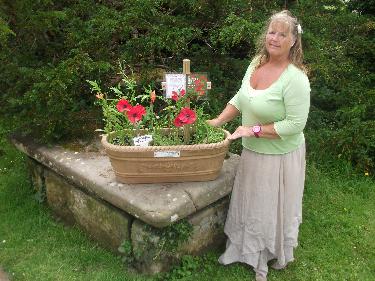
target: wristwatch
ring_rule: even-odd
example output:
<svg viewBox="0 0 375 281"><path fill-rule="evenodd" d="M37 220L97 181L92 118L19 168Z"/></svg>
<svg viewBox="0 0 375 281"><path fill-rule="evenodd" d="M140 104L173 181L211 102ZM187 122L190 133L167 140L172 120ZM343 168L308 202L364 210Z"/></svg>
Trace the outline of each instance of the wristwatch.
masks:
<svg viewBox="0 0 375 281"><path fill-rule="evenodd" d="M258 138L260 137L260 133L262 130L260 125L255 125L252 127L252 131L255 137Z"/></svg>

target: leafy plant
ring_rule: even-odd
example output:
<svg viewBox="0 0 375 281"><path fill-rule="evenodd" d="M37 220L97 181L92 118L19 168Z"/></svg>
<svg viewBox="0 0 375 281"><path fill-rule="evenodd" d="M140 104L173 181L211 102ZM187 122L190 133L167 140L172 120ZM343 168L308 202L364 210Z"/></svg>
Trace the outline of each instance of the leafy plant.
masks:
<svg viewBox="0 0 375 281"><path fill-rule="evenodd" d="M132 245L130 240L126 240L122 242L118 249L119 252L122 256L122 261L126 264L132 264L134 261L134 257L133 252Z"/></svg>
<svg viewBox="0 0 375 281"><path fill-rule="evenodd" d="M210 117L204 113L203 106L204 102L199 100L200 94L193 89L174 91L172 93L172 97L168 98L156 93L150 86L144 87L138 95L138 88L134 77L125 73L120 63L120 74L122 78L120 83L115 87L110 88L110 93L104 92L96 81L87 81L91 86L92 91L96 94L97 102L102 108L105 126L104 131L108 136L109 143L123 145L170 145L212 143L218 142L224 140L224 132L220 129L209 126L205 121Z"/></svg>
<svg viewBox="0 0 375 281"><path fill-rule="evenodd" d="M188 255L186 255L181 258L181 261L180 265L173 268L170 273L167 273L163 278L169 281L183 280L185 278L191 277L195 275L196 275L198 270L202 270L202 257L196 257Z"/></svg>
<svg viewBox="0 0 375 281"><path fill-rule="evenodd" d="M193 231L193 227L187 220L183 219L183 220L163 228L159 229L146 224L142 224L142 234L136 239L138 240L134 247L130 249L135 260L147 260L150 262L156 261L166 256L173 259L180 246L185 242L191 237Z"/></svg>

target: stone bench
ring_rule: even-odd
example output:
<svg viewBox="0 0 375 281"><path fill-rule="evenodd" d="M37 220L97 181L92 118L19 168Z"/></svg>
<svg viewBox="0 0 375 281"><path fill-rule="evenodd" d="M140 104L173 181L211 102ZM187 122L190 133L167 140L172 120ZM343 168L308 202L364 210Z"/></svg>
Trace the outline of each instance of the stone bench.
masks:
<svg viewBox="0 0 375 281"><path fill-rule="evenodd" d="M17 148L28 156L28 163L33 184L40 199L45 198L54 215L66 223L79 226L101 245L118 253L121 244L125 260L130 261L142 272L151 274L167 270L184 254L199 254L209 249L222 245L225 240L223 230L228 204L228 197L232 187L239 156L230 153L225 161L220 175L216 180L207 182L169 183L163 184L123 184L116 181L109 161L98 142L85 146L76 151L59 146L40 146L25 137L13 136L12 141ZM183 242L179 236L187 236Z"/></svg>

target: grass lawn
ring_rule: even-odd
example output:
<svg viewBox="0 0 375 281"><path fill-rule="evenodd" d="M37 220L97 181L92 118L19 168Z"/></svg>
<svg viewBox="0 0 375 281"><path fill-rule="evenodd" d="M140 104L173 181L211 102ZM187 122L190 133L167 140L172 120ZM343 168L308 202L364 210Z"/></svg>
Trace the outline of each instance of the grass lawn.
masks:
<svg viewBox="0 0 375 281"><path fill-rule="evenodd" d="M122 263L120 258L103 249L77 229L67 228L53 220L47 207L36 200L29 180L23 157L4 137L6 130L0 126L0 264L14 280L34 281L59 280L63 281L80 280L189 280L193 281L214 280L252 280L253 274L248 267L238 264L223 267L216 262L220 253L212 252L203 257L186 257L182 265L174 269L171 274L152 277L142 276L131 272ZM269 280L320 280L324 281L361 280L375 280L375 182L366 176L354 174L350 168L340 167L325 171L310 161L308 168L304 200L304 221L300 229L300 244L295 253L296 261L283 271L277 272L270 270Z"/></svg>

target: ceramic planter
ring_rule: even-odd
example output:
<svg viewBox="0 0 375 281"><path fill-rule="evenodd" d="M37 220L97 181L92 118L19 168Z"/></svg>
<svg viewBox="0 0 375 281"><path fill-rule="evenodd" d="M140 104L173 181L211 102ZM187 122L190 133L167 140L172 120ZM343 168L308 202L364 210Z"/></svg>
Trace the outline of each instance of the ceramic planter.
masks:
<svg viewBox="0 0 375 281"><path fill-rule="evenodd" d="M123 146L111 144L107 141L107 135L103 136L101 141L109 158L117 180L124 183L154 183L204 181L214 180L218 177L228 150L230 142L227 137L230 133L224 130L226 136L225 140L217 143L189 145L163 146L149 146L145 147L135 146Z"/></svg>

